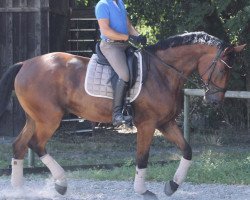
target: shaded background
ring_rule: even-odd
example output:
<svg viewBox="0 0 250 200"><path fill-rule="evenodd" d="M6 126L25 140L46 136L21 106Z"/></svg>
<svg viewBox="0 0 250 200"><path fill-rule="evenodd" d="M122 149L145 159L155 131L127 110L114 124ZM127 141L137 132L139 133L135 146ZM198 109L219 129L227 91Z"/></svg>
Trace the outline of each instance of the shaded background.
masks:
<svg viewBox="0 0 250 200"><path fill-rule="evenodd" d="M49 52L58 51L66 51L71 53L85 56L89 56L93 53L94 45L98 37L98 29L96 21L94 18L94 7L97 1L77 0L2 0L0 3L0 23L1 27L0 36L0 76L11 65L16 62ZM141 33L147 35L149 43L154 43L169 36L189 31L204 31L232 44L247 44L245 51L239 55L233 67L232 74L228 90L246 91L250 89L250 78L249 74L250 52L249 48L250 42L250 0L206 0L202 1L198 0L191 1L179 0L146 0L142 1L132 0L124 0L131 19ZM225 99L225 106L219 109L215 109L202 103L202 98L196 97L191 99L190 117L191 121L191 127L193 132L208 133L215 134L219 131L229 131L238 134L245 133L249 134L250 120L250 104L248 100L230 99ZM18 134L24 122L24 116L20 107L13 94L13 98L8 106L4 115L0 120L0 135L14 135ZM199 84L199 79L195 74L192 79ZM186 88L191 88L194 86L187 83ZM178 119L182 127L182 115Z"/></svg>

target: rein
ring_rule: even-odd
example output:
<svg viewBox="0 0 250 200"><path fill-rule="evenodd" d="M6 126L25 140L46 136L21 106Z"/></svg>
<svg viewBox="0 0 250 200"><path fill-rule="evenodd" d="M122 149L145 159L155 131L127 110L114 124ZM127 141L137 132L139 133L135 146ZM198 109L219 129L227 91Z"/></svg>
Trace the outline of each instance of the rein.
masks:
<svg viewBox="0 0 250 200"><path fill-rule="evenodd" d="M169 64L165 62L160 58L147 50L143 48L144 49L138 49L143 51L152 57L155 58L163 64L164 66L169 68L175 71L178 75L194 85L198 88L200 88L200 86L192 80L189 78L185 76L184 76L183 72L182 72L177 69L172 65Z"/></svg>

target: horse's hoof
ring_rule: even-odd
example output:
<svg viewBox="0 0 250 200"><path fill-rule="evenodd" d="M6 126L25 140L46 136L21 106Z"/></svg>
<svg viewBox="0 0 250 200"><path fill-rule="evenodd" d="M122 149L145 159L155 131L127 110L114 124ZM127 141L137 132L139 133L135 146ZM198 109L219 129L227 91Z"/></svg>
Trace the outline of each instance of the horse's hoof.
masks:
<svg viewBox="0 0 250 200"><path fill-rule="evenodd" d="M164 191L167 196L170 196L178 189L179 185L175 183L175 182L171 180L172 181L167 182L165 185Z"/></svg>
<svg viewBox="0 0 250 200"><path fill-rule="evenodd" d="M67 181L66 180L62 181L58 181L58 179L55 183L55 188L58 193L62 195L64 195L66 193L67 189Z"/></svg>
<svg viewBox="0 0 250 200"><path fill-rule="evenodd" d="M142 194L143 198L143 200L158 200L157 196L152 192L148 190L146 192Z"/></svg>
<svg viewBox="0 0 250 200"><path fill-rule="evenodd" d="M66 193L67 189L67 187L63 186L61 186L55 183L55 188L56 190L59 194L64 195Z"/></svg>

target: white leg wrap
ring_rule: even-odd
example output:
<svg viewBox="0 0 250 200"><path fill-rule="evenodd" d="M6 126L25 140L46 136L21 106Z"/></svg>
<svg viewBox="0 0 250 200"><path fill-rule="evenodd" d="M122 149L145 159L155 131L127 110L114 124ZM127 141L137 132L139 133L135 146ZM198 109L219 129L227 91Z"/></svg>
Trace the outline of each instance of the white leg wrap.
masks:
<svg viewBox="0 0 250 200"><path fill-rule="evenodd" d="M192 162L192 161L186 159L182 157L178 168L174 176L173 181L179 185L183 183L185 179L189 168Z"/></svg>
<svg viewBox="0 0 250 200"><path fill-rule="evenodd" d="M48 154L45 155L40 158L43 163L47 166L52 174L53 178L57 180L60 180L65 179L65 173L63 168Z"/></svg>
<svg viewBox="0 0 250 200"><path fill-rule="evenodd" d="M147 191L145 183L146 172L146 168L144 169L140 169L137 167L136 166L136 171L134 183L134 189L136 193L141 194L145 193Z"/></svg>
<svg viewBox="0 0 250 200"><path fill-rule="evenodd" d="M23 160L20 160L12 158L12 163L11 161L12 168L11 181L11 185L14 187L20 187L22 186L24 181L23 176Z"/></svg>

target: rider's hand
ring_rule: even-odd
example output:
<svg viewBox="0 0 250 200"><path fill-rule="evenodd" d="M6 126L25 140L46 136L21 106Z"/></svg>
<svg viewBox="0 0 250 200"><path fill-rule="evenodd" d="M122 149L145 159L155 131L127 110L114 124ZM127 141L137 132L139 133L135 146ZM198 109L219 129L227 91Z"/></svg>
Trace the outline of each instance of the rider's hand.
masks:
<svg viewBox="0 0 250 200"><path fill-rule="evenodd" d="M128 42L134 46L137 47L141 45L146 45L147 41L147 38L145 36L139 35L140 36L129 35L129 37Z"/></svg>
<svg viewBox="0 0 250 200"><path fill-rule="evenodd" d="M140 35L137 37L141 38L139 39L142 46L143 44L143 46L147 44L147 40L146 36Z"/></svg>

